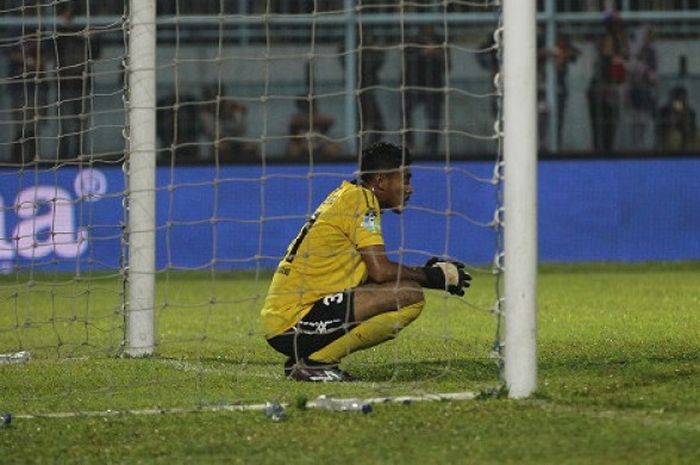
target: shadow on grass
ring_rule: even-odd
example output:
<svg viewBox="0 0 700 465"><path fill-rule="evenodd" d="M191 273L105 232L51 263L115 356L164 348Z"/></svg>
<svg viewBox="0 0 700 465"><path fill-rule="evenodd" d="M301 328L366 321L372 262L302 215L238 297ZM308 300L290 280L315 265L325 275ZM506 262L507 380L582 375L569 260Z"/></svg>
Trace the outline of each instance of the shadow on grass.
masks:
<svg viewBox="0 0 700 465"><path fill-rule="evenodd" d="M498 368L495 362L465 359L443 359L438 360L407 362L401 362L371 365L356 365L349 364L349 368L353 370L353 374L365 381L372 382L385 382L389 381L396 382L447 381L482 382L494 382L498 380Z"/></svg>
<svg viewBox="0 0 700 465"><path fill-rule="evenodd" d="M429 381L462 382L496 382L498 378L498 368L495 361L487 360L459 359L447 359L405 362L373 363L365 363L349 358L347 363L343 363L343 367L352 373L359 380L365 382L396 382L400 383ZM188 361L210 367L227 367L231 369L237 369L245 366L255 372L281 373L283 360L254 360L235 357L209 357ZM174 362L181 361L176 358L161 357L162 360Z"/></svg>

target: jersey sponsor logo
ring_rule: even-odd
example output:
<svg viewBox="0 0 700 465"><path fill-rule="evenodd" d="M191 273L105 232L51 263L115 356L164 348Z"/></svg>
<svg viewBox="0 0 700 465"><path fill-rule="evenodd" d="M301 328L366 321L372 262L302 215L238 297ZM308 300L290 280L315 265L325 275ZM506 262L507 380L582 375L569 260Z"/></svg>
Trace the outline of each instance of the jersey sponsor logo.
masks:
<svg viewBox="0 0 700 465"><path fill-rule="evenodd" d="M377 213L374 209L369 209L364 215L361 225L364 229L371 233L380 233L380 227L377 221Z"/></svg>

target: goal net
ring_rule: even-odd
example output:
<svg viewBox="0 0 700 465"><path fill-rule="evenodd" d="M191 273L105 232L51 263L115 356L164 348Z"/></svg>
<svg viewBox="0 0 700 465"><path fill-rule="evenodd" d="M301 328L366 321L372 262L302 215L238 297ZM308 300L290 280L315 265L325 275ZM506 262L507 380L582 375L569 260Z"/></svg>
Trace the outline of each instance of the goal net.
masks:
<svg viewBox="0 0 700 465"><path fill-rule="evenodd" d="M415 396L460 392L475 393L499 385L502 243L499 44L500 2L352 2L344 1L282 2L160 1L156 18L136 25L133 12L122 2L25 1L4 3L0 18L4 34L0 45L4 67L0 159L0 372L9 392L0 408L29 414L183 409L293 401L321 394L358 397ZM379 139L411 148L414 194L403 215L383 214L382 225L390 260L417 267L433 256L464 261L475 282L464 299L426 290L427 305L421 317L394 340L347 357L343 366L362 381L345 385L308 385L283 379L283 358L265 343L258 318L273 272L291 240L327 194L343 181L356 178L361 148ZM156 30L155 66L134 59L148 47L148 31ZM151 146L139 133L153 124ZM153 177L149 188L142 184L144 173ZM142 79L150 73L155 76L150 88ZM134 215L147 220L135 225Z"/></svg>

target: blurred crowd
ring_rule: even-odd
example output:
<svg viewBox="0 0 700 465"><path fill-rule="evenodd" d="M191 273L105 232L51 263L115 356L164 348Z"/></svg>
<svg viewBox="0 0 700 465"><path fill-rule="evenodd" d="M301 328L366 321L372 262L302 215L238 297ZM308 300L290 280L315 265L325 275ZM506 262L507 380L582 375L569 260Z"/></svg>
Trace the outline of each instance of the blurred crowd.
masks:
<svg viewBox="0 0 700 465"><path fill-rule="evenodd" d="M221 13L226 14L259 14L268 13L287 14L324 13L344 10L347 5L345 0L312 0L300 1L278 0L204 0L190 1L156 0L158 14L168 15L181 14L208 15ZM602 0L557 0L557 10L561 12L600 12L612 6L621 7L624 2L631 11L644 10L690 10L700 8L700 0L628 0L624 1ZM430 0L416 0L409 2L402 0L363 0L353 3L367 11L384 13L442 11L445 7L450 12L459 12L482 11L493 2L475 2L461 1L447 2L445 6L442 1ZM74 3L79 15L87 9L94 15L120 15L124 13L127 3L122 0L71 0L66 3ZM26 7L40 0L0 0L0 11L4 10L9 11ZM543 11L545 7L545 0L537 0L538 11ZM52 2L43 0L44 5L51 6ZM57 4L66 0L53 0Z"/></svg>
<svg viewBox="0 0 700 465"><path fill-rule="evenodd" d="M593 44L595 57L585 94L590 132L590 149L602 153L629 149L651 151L700 151L695 109L691 106L690 91L679 78L673 86L663 86L654 28L648 24L627 25L615 10L605 15L601 30L592 40L560 32L551 46L539 39L538 64L538 109L541 152L550 150L548 130L553 127L558 148L565 147L564 135L570 95L569 69L582 55L582 48ZM8 65L3 81L11 108L12 135L9 160L14 163L26 163L36 159L72 160L86 155L94 88L93 64L100 58L102 47L100 35L72 22L88 3L64 2L56 4L57 26L49 39L27 27L7 27L2 49ZM254 162L262 156L262 144L249 128L249 108L245 99L237 98L229 83L221 82L213 85L209 83L161 95L157 103L157 132L160 160L192 161ZM441 27L425 23L409 30L402 53L398 79L400 88L400 143L424 153L438 149L447 127L446 89L453 64ZM290 161L331 160L344 158L349 151L337 134L335 109L323 108L314 94L316 76L313 61L305 62L304 91L292 98L284 138L283 158ZM349 57L355 57L357 118L356 125L362 145L376 141L393 132L387 131L386 108L376 94L383 84L381 72L386 62L387 45L375 29L368 27L356 31L361 46L351 55L341 46L337 47L340 64L345 70ZM475 59L494 81L499 65L492 32L479 46ZM56 147L52 154L39 154L38 141L51 111L58 127ZM545 71L549 65L554 67L555 111L547 97L548 83ZM567 2L581 11L597 2ZM676 78L687 76L687 62L680 63ZM492 97L490 118L495 118L498 110L497 99ZM625 126L627 145L619 142L620 125ZM417 148L416 134L421 132L423 143ZM47 79L49 69L55 70L52 79ZM548 124L555 112L554 126Z"/></svg>
<svg viewBox="0 0 700 465"><path fill-rule="evenodd" d="M637 149L688 150L698 149L697 142L695 110L689 104L687 88L675 85L662 102L659 93L660 78L658 53L654 44L654 29L646 24L638 25L630 35L620 16L613 12L605 17L605 32L597 41L597 60L587 94L593 140L593 149L597 151L610 151L615 149L615 142L622 112L627 110L630 129L630 138ZM681 68L679 76L686 72Z"/></svg>
<svg viewBox="0 0 700 465"><path fill-rule="evenodd" d="M101 44L99 35L83 34L83 28L73 24L75 11L71 3L63 3L56 6L57 24L55 28L55 37L48 41L36 30L19 25L7 29L3 46L7 59L7 74L3 80L10 99L11 119L15 124L10 149L10 162L23 163L33 160L37 155L41 129L47 122L49 110L55 111L58 128L58 137L54 156L61 159L75 158L85 151L83 134L88 130L88 115L92 113L92 99L87 97L93 92L91 75L93 62L100 54ZM56 70L53 79L48 79L48 69ZM56 95L55 101L49 101L49 94ZM50 84L56 88L50 90Z"/></svg>

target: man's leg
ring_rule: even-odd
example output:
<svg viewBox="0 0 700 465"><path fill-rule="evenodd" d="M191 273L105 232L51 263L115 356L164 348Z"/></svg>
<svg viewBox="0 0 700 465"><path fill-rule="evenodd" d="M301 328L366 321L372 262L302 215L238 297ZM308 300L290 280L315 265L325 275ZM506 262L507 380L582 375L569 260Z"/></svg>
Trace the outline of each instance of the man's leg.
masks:
<svg viewBox="0 0 700 465"><path fill-rule="evenodd" d="M353 352L371 347L396 336L400 330L416 319L420 314L424 306L424 294L420 285L412 281L402 281L398 283L370 284L354 289L354 315L357 326L344 335L307 357L312 361L329 364L337 364L341 358Z"/></svg>

